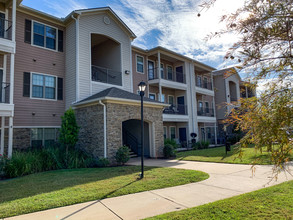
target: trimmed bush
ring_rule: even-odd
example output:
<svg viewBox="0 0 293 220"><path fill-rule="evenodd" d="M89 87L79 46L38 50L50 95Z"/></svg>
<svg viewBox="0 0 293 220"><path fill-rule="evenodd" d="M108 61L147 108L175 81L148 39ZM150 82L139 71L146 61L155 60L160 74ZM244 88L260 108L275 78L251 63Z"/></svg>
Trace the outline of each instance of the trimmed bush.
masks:
<svg viewBox="0 0 293 220"><path fill-rule="evenodd" d="M5 155L1 155L0 153L0 179L5 176L5 172L4 172L7 161L7 157Z"/></svg>
<svg viewBox="0 0 293 220"><path fill-rule="evenodd" d="M175 157L175 150L173 146L169 144L166 144L163 149L163 153L165 158Z"/></svg>
<svg viewBox="0 0 293 220"><path fill-rule="evenodd" d="M205 149L207 149L208 148L210 144L209 141L200 141L198 142L197 142L192 146L194 150Z"/></svg>
<svg viewBox="0 0 293 220"><path fill-rule="evenodd" d="M175 150L178 146L175 140L174 139L170 139L168 138L164 140L164 145L169 145L173 146L173 147Z"/></svg>
<svg viewBox="0 0 293 220"><path fill-rule="evenodd" d="M129 147L125 146L121 146L123 147L120 147L116 153L116 154L115 158L118 164L124 165L130 158L130 151Z"/></svg>
<svg viewBox="0 0 293 220"><path fill-rule="evenodd" d="M106 158L101 158L97 160L97 167L106 167L110 165L110 163L108 159Z"/></svg>

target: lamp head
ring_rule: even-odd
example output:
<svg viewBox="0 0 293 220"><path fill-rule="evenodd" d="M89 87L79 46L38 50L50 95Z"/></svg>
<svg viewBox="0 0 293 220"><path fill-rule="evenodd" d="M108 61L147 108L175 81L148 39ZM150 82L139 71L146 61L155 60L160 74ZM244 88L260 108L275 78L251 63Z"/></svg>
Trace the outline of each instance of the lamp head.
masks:
<svg viewBox="0 0 293 220"><path fill-rule="evenodd" d="M139 90L140 92L144 92L146 88L146 83L142 81L138 84Z"/></svg>

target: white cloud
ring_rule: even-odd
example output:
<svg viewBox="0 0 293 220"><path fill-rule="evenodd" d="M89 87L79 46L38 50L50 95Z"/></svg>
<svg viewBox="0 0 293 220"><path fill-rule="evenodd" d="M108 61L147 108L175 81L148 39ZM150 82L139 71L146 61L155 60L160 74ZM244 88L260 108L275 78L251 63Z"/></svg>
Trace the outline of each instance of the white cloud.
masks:
<svg viewBox="0 0 293 220"><path fill-rule="evenodd" d="M55 1L45 0L45 3L49 9L53 10L49 13L57 17L64 17L66 16L73 11L79 9L85 9L88 7L77 0L63 0Z"/></svg>
<svg viewBox="0 0 293 220"><path fill-rule="evenodd" d="M138 37L133 44L139 46L143 45L148 48L147 42L144 37L150 32L157 29L161 31L161 36L155 36L159 45L175 51L182 54L187 55L202 62L209 62L220 63L224 62L223 58L226 52L232 45L237 40L236 36L228 34L220 38L215 38L207 42L203 39L210 33L215 32L224 27L223 23L219 24L220 17L224 14L234 11L242 5L244 1L233 1L232 5L230 0L217 0L214 6L208 10L202 12L200 17L197 17L197 14L200 10L199 6L201 1L188 0L184 1L180 0L151 0L147 1L141 0L122 0L121 3L124 7L113 7L118 14L125 21ZM224 66L222 63L220 66Z"/></svg>

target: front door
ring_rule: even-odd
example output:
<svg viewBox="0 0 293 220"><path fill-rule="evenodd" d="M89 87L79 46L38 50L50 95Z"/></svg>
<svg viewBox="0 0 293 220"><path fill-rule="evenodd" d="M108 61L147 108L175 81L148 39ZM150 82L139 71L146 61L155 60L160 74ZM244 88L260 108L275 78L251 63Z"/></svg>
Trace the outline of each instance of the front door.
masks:
<svg viewBox="0 0 293 220"><path fill-rule="evenodd" d="M183 67L184 66L178 66L180 67L176 67L176 82L184 83Z"/></svg>
<svg viewBox="0 0 293 220"><path fill-rule="evenodd" d="M178 114L185 115L185 105L184 96L179 96L181 97L177 97L177 103L178 107L177 111L178 109Z"/></svg>
<svg viewBox="0 0 293 220"><path fill-rule="evenodd" d="M155 69L154 66L154 62L152 61L148 61L148 76L149 80L151 80L155 78L155 74L154 73Z"/></svg>
<svg viewBox="0 0 293 220"><path fill-rule="evenodd" d="M186 132L186 128L179 128L179 139L180 143L186 143L187 139Z"/></svg>

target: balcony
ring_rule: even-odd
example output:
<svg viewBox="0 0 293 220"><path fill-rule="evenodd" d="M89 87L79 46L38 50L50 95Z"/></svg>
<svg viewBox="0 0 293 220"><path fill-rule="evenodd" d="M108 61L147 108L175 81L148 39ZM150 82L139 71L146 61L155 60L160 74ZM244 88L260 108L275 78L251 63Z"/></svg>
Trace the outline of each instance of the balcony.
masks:
<svg viewBox="0 0 293 220"><path fill-rule="evenodd" d="M188 115L187 108L187 106L185 105L175 105L171 104L168 108L167 106L163 111L163 114L181 115Z"/></svg>
<svg viewBox="0 0 293 220"><path fill-rule="evenodd" d="M210 108L198 108L197 115L199 116L214 117L215 117L214 113L214 109Z"/></svg>
<svg viewBox="0 0 293 220"><path fill-rule="evenodd" d="M159 79L159 75L157 74L161 74L161 79L167 80L173 82L181 83L186 84L186 77L185 73L173 71L171 71L166 68L160 68L160 71L159 68L155 68L153 69L148 69L148 80L152 80Z"/></svg>
<svg viewBox="0 0 293 220"><path fill-rule="evenodd" d="M5 38L3 39L11 40L12 38L12 21L7 20L2 18L0 18L0 38Z"/></svg>
<svg viewBox="0 0 293 220"><path fill-rule="evenodd" d="M97 82L105 83L115 85L122 86L122 73L118 71L116 71L109 69L97 66L92 65L92 81Z"/></svg>
<svg viewBox="0 0 293 220"><path fill-rule="evenodd" d="M212 85L213 84L209 82L205 82L197 81L196 86L204 89L212 90L213 89Z"/></svg>

